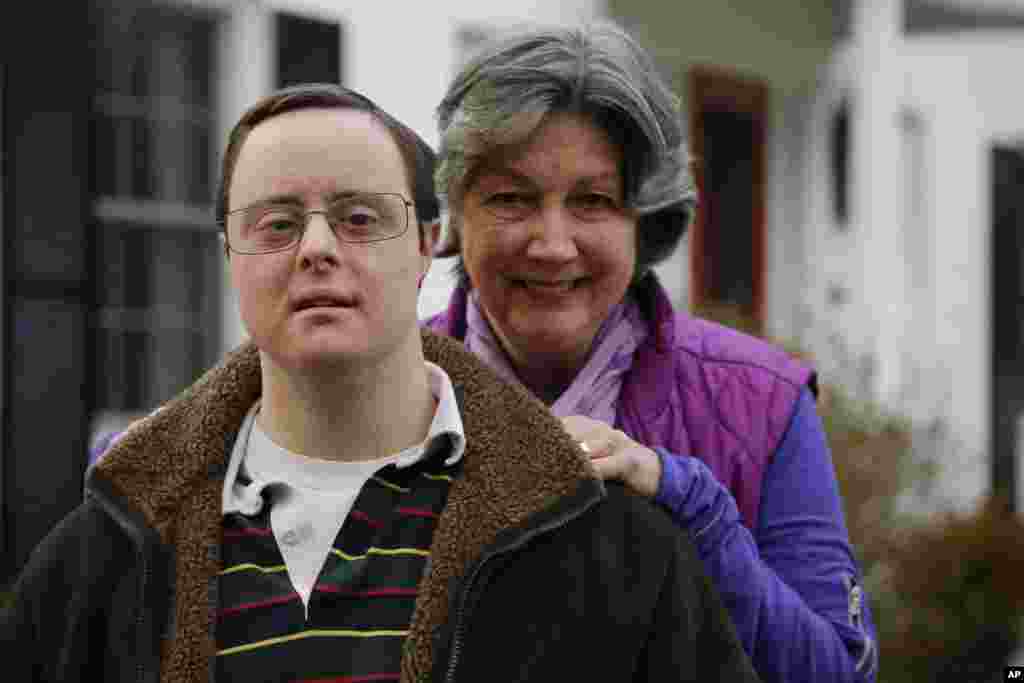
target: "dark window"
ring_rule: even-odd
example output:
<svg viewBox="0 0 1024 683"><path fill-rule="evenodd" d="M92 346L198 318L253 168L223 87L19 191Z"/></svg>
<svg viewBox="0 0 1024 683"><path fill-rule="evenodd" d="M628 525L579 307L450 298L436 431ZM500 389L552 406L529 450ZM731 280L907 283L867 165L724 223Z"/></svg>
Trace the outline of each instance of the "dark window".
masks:
<svg viewBox="0 0 1024 683"><path fill-rule="evenodd" d="M848 219L850 148L850 108L848 100L843 100L832 115L830 134L830 150L832 203L835 220L840 227L845 227Z"/></svg>
<svg viewBox="0 0 1024 683"><path fill-rule="evenodd" d="M754 313L754 256L753 233L754 198L752 192L755 182L752 154L755 146L755 124L751 115L725 110L707 110L703 117L704 140L703 144L705 191L708 199L707 224L709 228L705 233L706 253L713 264L708 293L713 301L735 305L748 314Z"/></svg>
<svg viewBox="0 0 1024 683"><path fill-rule="evenodd" d="M1021 456L1020 445L1024 439L1024 326L1024 210L1024 151L1007 147L996 147L990 154L992 212L990 285L991 345L990 433L991 463L991 480L993 492L1005 494L1014 506L1017 499L1017 473Z"/></svg>
<svg viewBox="0 0 1024 683"><path fill-rule="evenodd" d="M1024 26L1024 13L1005 2L1005 7L998 7L991 3L987 7L978 2L979 7L972 7L967 3L940 3L933 0L907 0L904 5L903 29L905 33L912 35L931 33L950 34L983 30L1018 30Z"/></svg>
<svg viewBox="0 0 1024 683"><path fill-rule="evenodd" d="M307 82L341 83L341 64L340 60L341 28L337 23L320 21L279 12L276 16L277 55L277 81L279 87Z"/></svg>
<svg viewBox="0 0 1024 683"><path fill-rule="evenodd" d="M219 323L220 271L222 255L216 233L182 227L152 227L139 223L112 221L97 233L97 306L98 364L103 370L98 377L96 403L108 411L123 412L148 410L182 390L216 359Z"/></svg>
<svg viewBox="0 0 1024 683"><path fill-rule="evenodd" d="M97 2L97 86L93 108L93 212L96 228L93 329L96 373L94 432L119 427L121 419L149 411L190 384L217 359L220 352L222 254L213 217L214 101L215 65L213 61L214 19L201 14L142 3L107 2Z"/></svg>
<svg viewBox="0 0 1024 683"><path fill-rule="evenodd" d="M3 266L6 255L4 240L6 233L4 222L4 197L7 172L7 154L4 148L4 141L6 137L5 114L5 66L0 64L0 359L7 358L7 350L5 346L5 328L7 324L7 314L6 275ZM10 412L5 402L7 391L6 363L0 360L0 555L7 556L11 555L6 538L6 519L4 503L5 479L5 454L7 446L7 427L2 416ZM0 563L0 586L6 579L6 572L10 569L4 563Z"/></svg>
<svg viewBox="0 0 1024 683"><path fill-rule="evenodd" d="M833 18L833 38L837 41L848 40L852 34L852 20L853 4L852 0L832 0Z"/></svg>

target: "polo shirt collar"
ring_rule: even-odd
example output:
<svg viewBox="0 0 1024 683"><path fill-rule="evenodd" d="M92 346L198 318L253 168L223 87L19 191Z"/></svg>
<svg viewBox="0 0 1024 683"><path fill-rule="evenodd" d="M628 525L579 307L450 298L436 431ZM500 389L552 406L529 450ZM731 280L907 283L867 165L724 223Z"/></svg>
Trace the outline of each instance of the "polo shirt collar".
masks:
<svg viewBox="0 0 1024 683"><path fill-rule="evenodd" d="M437 402L437 407L425 440L381 461L382 466L393 463L398 468L410 467L437 453L438 449L448 449L449 453L443 462L447 466L455 465L462 458L465 450L465 438L462 420L451 381L446 372L435 364L425 361L429 386ZM250 440L260 405L258 400L250 409L239 429L230 457L222 492L222 515L238 511L249 516L258 513L263 504L262 490L271 485L288 483L275 480L244 482L239 481L239 475L250 446ZM335 464L323 461L311 461L313 468Z"/></svg>

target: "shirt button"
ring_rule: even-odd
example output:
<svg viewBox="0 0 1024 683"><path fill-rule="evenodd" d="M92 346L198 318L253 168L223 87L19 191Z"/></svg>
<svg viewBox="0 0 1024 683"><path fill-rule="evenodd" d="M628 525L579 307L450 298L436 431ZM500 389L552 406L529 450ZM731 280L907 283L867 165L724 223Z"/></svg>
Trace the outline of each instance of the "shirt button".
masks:
<svg viewBox="0 0 1024 683"><path fill-rule="evenodd" d="M281 539L282 543L289 546L296 546L312 539L314 533L312 525L307 522L295 528L291 529L284 533Z"/></svg>

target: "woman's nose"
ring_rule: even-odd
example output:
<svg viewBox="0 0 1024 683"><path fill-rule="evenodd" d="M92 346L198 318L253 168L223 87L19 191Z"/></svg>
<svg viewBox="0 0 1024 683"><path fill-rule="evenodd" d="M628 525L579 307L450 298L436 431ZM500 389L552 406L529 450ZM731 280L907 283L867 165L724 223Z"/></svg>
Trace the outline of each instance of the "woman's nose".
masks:
<svg viewBox="0 0 1024 683"><path fill-rule="evenodd" d="M578 252L575 241L574 219L570 212L563 206L545 208L540 211L531 225L527 255L533 258L546 260L567 261L577 258Z"/></svg>

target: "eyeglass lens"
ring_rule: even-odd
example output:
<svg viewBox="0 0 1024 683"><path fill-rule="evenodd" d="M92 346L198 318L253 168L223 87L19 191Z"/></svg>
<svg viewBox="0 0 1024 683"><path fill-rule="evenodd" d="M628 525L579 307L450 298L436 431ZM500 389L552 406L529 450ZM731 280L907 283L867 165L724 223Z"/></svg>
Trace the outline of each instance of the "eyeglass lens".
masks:
<svg viewBox="0 0 1024 683"><path fill-rule="evenodd" d="M288 205L256 205L245 209L229 217L228 229L231 248L242 253L262 253L284 249L299 241L304 233L309 216L315 213L324 214L338 238L348 242L373 242L395 237L403 233L407 226L408 213L405 200L398 195L381 193L344 196L333 201L322 211L304 211L300 207Z"/></svg>

